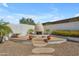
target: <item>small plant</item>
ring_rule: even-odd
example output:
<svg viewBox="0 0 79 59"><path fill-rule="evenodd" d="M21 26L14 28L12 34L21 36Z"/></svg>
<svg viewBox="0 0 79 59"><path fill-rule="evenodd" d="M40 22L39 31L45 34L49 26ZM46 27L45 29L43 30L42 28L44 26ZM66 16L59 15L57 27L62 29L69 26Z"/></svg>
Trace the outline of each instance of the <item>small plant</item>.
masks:
<svg viewBox="0 0 79 59"><path fill-rule="evenodd" d="M29 29L28 32L28 34L33 34L34 30L33 29Z"/></svg>
<svg viewBox="0 0 79 59"><path fill-rule="evenodd" d="M50 34L51 30L50 32L50 29L46 29L45 32L46 34Z"/></svg>

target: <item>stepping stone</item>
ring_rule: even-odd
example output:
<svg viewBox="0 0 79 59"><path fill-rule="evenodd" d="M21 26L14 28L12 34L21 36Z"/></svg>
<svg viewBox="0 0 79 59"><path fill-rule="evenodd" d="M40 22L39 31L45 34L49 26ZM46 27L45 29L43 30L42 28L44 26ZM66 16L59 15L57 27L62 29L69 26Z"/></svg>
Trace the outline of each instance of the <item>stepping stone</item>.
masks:
<svg viewBox="0 0 79 59"><path fill-rule="evenodd" d="M42 48L36 48L32 49L32 53L52 53L56 50L55 49L51 48L44 48L40 47Z"/></svg>
<svg viewBox="0 0 79 59"><path fill-rule="evenodd" d="M0 56L10 55L7 53L1 53L0 51Z"/></svg>
<svg viewBox="0 0 79 59"><path fill-rule="evenodd" d="M46 46L48 44L46 43L44 44L33 44L33 46L40 47Z"/></svg>
<svg viewBox="0 0 79 59"><path fill-rule="evenodd" d="M31 55L27 55L30 56L54 56L50 54L33 54Z"/></svg>
<svg viewBox="0 0 79 59"><path fill-rule="evenodd" d="M32 40L33 46L37 46L40 47L45 46L49 43L43 41L40 37L40 39L35 38L33 39Z"/></svg>

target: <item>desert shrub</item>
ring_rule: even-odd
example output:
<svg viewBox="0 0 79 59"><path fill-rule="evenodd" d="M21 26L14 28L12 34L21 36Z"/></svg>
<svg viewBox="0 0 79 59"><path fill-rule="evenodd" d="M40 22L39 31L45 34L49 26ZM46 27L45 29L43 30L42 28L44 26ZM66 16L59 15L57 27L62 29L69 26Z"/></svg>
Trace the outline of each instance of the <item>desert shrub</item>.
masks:
<svg viewBox="0 0 79 59"><path fill-rule="evenodd" d="M55 30L57 31L52 31L51 35L52 34L59 35L68 36L79 37L79 30Z"/></svg>

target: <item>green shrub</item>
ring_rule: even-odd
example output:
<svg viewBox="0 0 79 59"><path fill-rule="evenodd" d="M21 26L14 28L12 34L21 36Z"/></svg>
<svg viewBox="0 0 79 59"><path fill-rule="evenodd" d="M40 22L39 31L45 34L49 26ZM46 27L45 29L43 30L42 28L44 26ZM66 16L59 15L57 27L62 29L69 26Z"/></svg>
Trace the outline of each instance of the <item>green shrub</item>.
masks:
<svg viewBox="0 0 79 59"><path fill-rule="evenodd" d="M68 36L79 37L79 30L55 30L57 31L52 31L51 35L52 34L59 35Z"/></svg>

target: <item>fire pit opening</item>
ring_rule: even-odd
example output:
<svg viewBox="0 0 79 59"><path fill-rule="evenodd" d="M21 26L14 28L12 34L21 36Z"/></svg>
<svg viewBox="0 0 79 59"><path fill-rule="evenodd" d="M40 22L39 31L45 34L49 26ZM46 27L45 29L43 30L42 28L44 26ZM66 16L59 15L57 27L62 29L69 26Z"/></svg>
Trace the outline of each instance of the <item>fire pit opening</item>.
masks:
<svg viewBox="0 0 79 59"><path fill-rule="evenodd" d="M36 32L37 35L41 35L43 33L41 32Z"/></svg>

